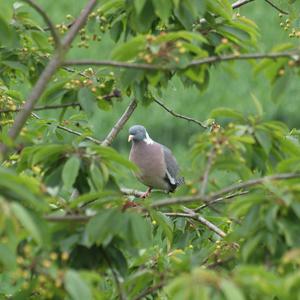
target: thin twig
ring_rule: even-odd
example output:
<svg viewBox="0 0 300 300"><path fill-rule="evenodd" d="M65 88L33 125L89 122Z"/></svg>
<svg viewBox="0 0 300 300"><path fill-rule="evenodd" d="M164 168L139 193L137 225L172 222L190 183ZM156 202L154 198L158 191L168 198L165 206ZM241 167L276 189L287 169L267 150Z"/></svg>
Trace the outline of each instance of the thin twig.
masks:
<svg viewBox="0 0 300 300"><path fill-rule="evenodd" d="M249 193L249 191L241 191L243 192L239 192L232 194L228 195L224 197L220 197L216 199L204 204L200 206L193 210L196 212L197 212L207 207L213 206L212 205L217 203L222 202L225 200L231 199L236 197L244 195Z"/></svg>
<svg viewBox="0 0 300 300"><path fill-rule="evenodd" d="M44 216L44 218L46 221L53 222L75 222L84 223L91 219L94 216L84 215L73 215L69 214L71 215L48 215Z"/></svg>
<svg viewBox="0 0 300 300"><path fill-rule="evenodd" d="M24 126L27 120L30 116L33 110L35 105L46 88L48 84L52 77L60 66L62 62L65 55L69 49L72 42L76 36L78 32L82 27L85 23L90 13L96 4L98 0L90 0L70 29L61 43L61 47L57 49L53 56L41 74L38 80L33 88L30 93L27 100L23 106L22 110L17 114L14 122L12 126L9 131L9 138L13 141L17 138L21 130ZM5 144L0 144L0 151L5 155L8 149Z"/></svg>
<svg viewBox="0 0 300 300"><path fill-rule="evenodd" d="M210 152L209 151L208 159L204 172L201 183L201 187L199 195L202 196L206 195L205 194L208 181L209 174L212 166L214 157L215 157L215 152L216 154L215 148L212 148Z"/></svg>
<svg viewBox="0 0 300 300"><path fill-rule="evenodd" d="M278 11L283 14L288 15L289 13L281 9L272 2L269 0L265 0L265 2L272 6L274 8Z"/></svg>
<svg viewBox="0 0 300 300"><path fill-rule="evenodd" d="M180 197L172 198L167 198L160 200L155 201L151 206L152 208L156 208L173 205L192 203L196 203L202 201L208 204L213 201L219 198L223 195L238 190L251 187L257 185L262 184L268 181L284 180L291 179L300 178L300 173L281 173L283 174L278 174L270 176L260 177L262 178L253 179L237 184L232 185L221 190L208 196L202 196L198 195ZM227 199L224 196L223 199Z"/></svg>
<svg viewBox="0 0 300 300"><path fill-rule="evenodd" d="M47 13L33 0L22 0L25 1L27 3L39 13L44 20L48 27L54 40L56 48L60 48L61 47L61 43L60 38L56 29L49 17Z"/></svg>
<svg viewBox="0 0 300 300"><path fill-rule="evenodd" d="M129 105L126 109L124 113L122 115L118 120L109 133L102 143L102 146L107 146L111 145L111 144L118 134L128 120L129 119L136 108L137 107L137 103L135 99L131 101Z"/></svg>
<svg viewBox="0 0 300 300"><path fill-rule="evenodd" d="M151 295L152 294L163 287L165 284L165 282L163 281L153 286L148 288L142 292L132 300L138 300L145 299L143 298L147 296L147 295Z"/></svg>
<svg viewBox="0 0 300 300"><path fill-rule="evenodd" d="M232 54L216 56L211 56L204 58L192 61L183 67L175 66L149 64L139 63L135 63L116 61L102 60L104 61L96 60L70 60L63 63L64 66L74 65L81 66L108 66L120 68L138 69L153 70L159 70L163 71L170 70L186 69L190 67L198 66L208 64L212 64L216 62L221 62L239 60L248 60L255 59L259 60L264 59L271 59L275 60L281 58L290 58L294 60L299 60L299 51L291 51L287 52L267 53Z"/></svg>
<svg viewBox="0 0 300 300"><path fill-rule="evenodd" d="M82 137L85 139L90 141L98 145L101 145L102 142L101 141L94 138L90 136L87 136L82 133L69 128L61 125L57 125L56 127L62 130L77 136ZM37 119L41 119L37 114L33 113L31 113L33 117ZM46 123L49 125L51 125L51 122Z"/></svg>
<svg viewBox="0 0 300 300"><path fill-rule="evenodd" d="M58 109L62 108L73 107L80 106L80 103L78 102L74 102L72 103L67 103L54 105L50 105L40 106L34 107L33 111L49 110L54 109ZM22 110L22 107L17 107L19 108L11 109L4 109L0 110L0 113L13 113L18 112Z"/></svg>
<svg viewBox="0 0 300 300"><path fill-rule="evenodd" d="M182 115L175 112L164 104L161 100L156 97L154 100L154 102L155 102L172 115L178 118L179 118L196 123L196 124L201 126L203 128L207 129L208 127L202 122L187 116Z"/></svg>
<svg viewBox="0 0 300 300"><path fill-rule="evenodd" d="M240 183L231 185L215 193L210 196L211 200L207 202L209 202L214 200L225 194L238 190L248 188L253 186L262 184L266 182L279 180L283 180L299 178L300 177L300 173L280 173L282 174L277 174L263 177L255 179L251 179Z"/></svg>
<svg viewBox="0 0 300 300"><path fill-rule="evenodd" d="M33 111L49 110L53 109L57 109L71 107L77 107L75 106L81 107L81 104L78 102L74 102L70 103L64 103L55 105L51 105L39 106L34 107ZM101 96L104 100L110 100L113 98L117 98L121 97L121 92L117 89L115 89L109 94ZM19 108L11 109L4 109L0 110L0 113L12 113L17 112L22 110L22 107L17 107Z"/></svg>
<svg viewBox="0 0 300 300"><path fill-rule="evenodd" d="M163 66L147 64L143 63L133 63L117 61L101 60L97 60L87 59L85 60L68 60L63 63L63 66L107 66L119 68L141 69L152 70L169 70Z"/></svg>
<svg viewBox="0 0 300 300"><path fill-rule="evenodd" d="M188 64L187 67L198 66L206 64L211 64L217 62L221 62L239 60L248 60L255 59L259 60L264 59L270 59L275 60L281 58L290 58L294 60L299 60L299 51L288 51L290 52L264 53L260 53L238 54L234 54L215 56L211 56L203 59L195 60Z"/></svg>

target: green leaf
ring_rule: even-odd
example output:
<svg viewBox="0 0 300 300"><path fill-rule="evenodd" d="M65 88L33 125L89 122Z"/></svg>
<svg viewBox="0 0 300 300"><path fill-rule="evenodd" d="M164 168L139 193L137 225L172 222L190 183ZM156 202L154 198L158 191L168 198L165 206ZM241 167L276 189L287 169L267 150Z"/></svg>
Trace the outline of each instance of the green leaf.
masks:
<svg viewBox="0 0 300 300"><path fill-rule="evenodd" d="M152 0L152 2L154 6L155 14L162 19L163 22L167 22L169 17L170 17L172 9L172 0L162 0L164 1L158 0Z"/></svg>
<svg viewBox="0 0 300 300"><path fill-rule="evenodd" d="M0 45L12 48L15 48L19 46L19 37L15 29L4 21L0 15Z"/></svg>
<svg viewBox="0 0 300 300"><path fill-rule="evenodd" d="M161 212L152 210L150 213L152 219L155 220L159 227L160 226L161 226L168 239L170 243L172 243L173 237L173 226L174 228L172 221L166 216L162 213Z"/></svg>
<svg viewBox="0 0 300 300"><path fill-rule="evenodd" d="M10 68L21 72L26 75L27 73L28 75L28 70L26 66L23 64L17 61L12 61L5 60L1 61L1 63L2 64Z"/></svg>
<svg viewBox="0 0 300 300"><path fill-rule="evenodd" d="M126 216L116 209L107 209L100 212L89 221L86 227L86 231L88 236L91 243L96 243L99 245L104 242L104 244L108 243L115 234L119 233L120 229L124 226L124 222L126 222Z"/></svg>
<svg viewBox="0 0 300 300"><path fill-rule="evenodd" d="M12 200L17 201L27 207L35 211L47 211L48 206L45 200L45 196L41 193L39 181L31 177L23 175L16 174L10 170L5 169L0 167L0 195L2 195L8 200Z"/></svg>
<svg viewBox="0 0 300 300"><path fill-rule="evenodd" d="M13 15L13 9L12 2L10 1L4 0L0 0L0 5L1 9L0 12L0 18L2 18L6 23L10 23L12 19Z"/></svg>
<svg viewBox="0 0 300 300"><path fill-rule="evenodd" d="M82 107L89 117L93 116L97 110L97 104L96 97L92 92L91 90L85 87L83 88L81 88L78 93L78 99Z"/></svg>
<svg viewBox="0 0 300 300"><path fill-rule="evenodd" d="M269 134L269 133L264 130L255 130L254 134L259 143L262 147L267 155L269 154L272 146L272 140Z"/></svg>
<svg viewBox="0 0 300 300"><path fill-rule="evenodd" d="M290 75L289 77L287 73L276 80L272 89L271 96L271 100L276 103L278 103L278 102L289 84L290 80Z"/></svg>
<svg viewBox="0 0 300 300"><path fill-rule="evenodd" d="M72 300L92 300L93 298L90 290L89 287L85 281L80 277L79 273L74 270L68 270L65 274L64 280L65 288Z"/></svg>
<svg viewBox="0 0 300 300"><path fill-rule="evenodd" d="M1 244L0 245L0 261L4 267L8 270L12 270L15 269L16 265L16 258L15 254L7 245Z"/></svg>
<svg viewBox="0 0 300 300"><path fill-rule="evenodd" d="M40 47L42 49L49 49L50 46L46 35L45 34L45 33L37 31L32 31L31 34L32 39L34 40L38 47Z"/></svg>
<svg viewBox="0 0 300 300"><path fill-rule="evenodd" d="M251 97L255 106L257 113L258 116L261 117L263 116L264 110L263 112L263 107L261 103L255 95L251 93Z"/></svg>
<svg viewBox="0 0 300 300"><path fill-rule="evenodd" d="M77 155L73 155L68 159L63 168L62 174L62 178L64 186L66 189L70 189L73 185L75 181L79 171L80 165L81 163L79 158Z"/></svg>
<svg viewBox="0 0 300 300"><path fill-rule="evenodd" d="M247 261L251 255L255 252L256 247L260 244L264 237L264 233L262 232L255 235L256 236L251 236L251 238L247 239L247 240L243 246L242 249L242 256L245 262L246 261Z"/></svg>
<svg viewBox="0 0 300 300"><path fill-rule="evenodd" d="M37 217L35 216L25 208L19 204L15 202L11 204L11 207L15 215L23 226L26 228L34 240L40 245L42 245L44 240L43 236L43 232L41 230L41 222L37 222Z"/></svg>
<svg viewBox="0 0 300 300"><path fill-rule="evenodd" d="M152 237L151 227L148 220L147 220L138 214L134 213L128 213L129 219L131 237L132 241L138 245L146 248L150 246L151 245Z"/></svg>
<svg viewBox="0 0 300 300"><path fill-rule="evenodd" d="M147 0L134 0L134 4L137 14L140 14L143 9L145 4Z"/></svg>
<svg viewBox="0 0 300 300"><path fill-rule="evenodd" d="M42 100L42 102L47 103L51 103L60 100L64 95L64 94L68 92L69 91L64 88L65 85L68 81L68 79L62 79L58 81L60 82L56 82L51 85L46 91L43 95Z"/></svg>
<svg viewBox="0 0 300 300"><path fill-rule="evenodd" d="M221 288L225 295L227 300L244 300L246 299L239 288L232 282L228 280L224 279L223 279L221 283Z"/></svg>
<svg viewBox="0 0 300 300"><path fill-rule="evenodd" d="M96 146L94 145L90 147L99 154L104 160L115 162L133 171L137 171L138 169L136 165L118 153L117 151L110 147Z"/></svg>
<svg viewBox="0 0 300 300"><path fill-rule="evenodd" d="M222 117L228 118L235 119L241 122L242 122L245 120L243 115L239 112L236 111L232 109L226 108L217 108L212 111L210 115L211 118Z"/></svg>
<svg viewBox="0 0 300 300"><path fill-rule="evenodd" d="M121 44L113 50L112 54L112 58L117 60L124 61L132 59L136 57L137 57L138 53L144 49L146 45L146 37L142 35L141 35L134 38L128 42L123 44Z"/></svg>

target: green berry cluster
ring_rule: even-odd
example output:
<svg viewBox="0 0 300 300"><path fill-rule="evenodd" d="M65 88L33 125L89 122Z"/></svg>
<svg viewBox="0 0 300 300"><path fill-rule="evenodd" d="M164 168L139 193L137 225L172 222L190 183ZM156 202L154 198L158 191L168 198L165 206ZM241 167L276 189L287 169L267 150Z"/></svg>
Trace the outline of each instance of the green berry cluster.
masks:
<svg viewBox="0 0 300 300"><path fill-rule="evenodd" d="M281 19L280 26L281 27L285 30L283 31L288 31L289 33L289 37L292 38L300 38L300 31L293 27L291 27L291 22L290 18L288 18L284 19L284 15L281 13L279 13L279 18Z"/></svg>

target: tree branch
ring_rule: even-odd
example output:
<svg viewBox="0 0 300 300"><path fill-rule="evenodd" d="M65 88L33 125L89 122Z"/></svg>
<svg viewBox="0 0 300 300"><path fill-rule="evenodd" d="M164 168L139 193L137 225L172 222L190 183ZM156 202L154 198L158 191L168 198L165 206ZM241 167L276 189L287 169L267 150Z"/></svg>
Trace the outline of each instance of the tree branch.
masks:
<svg viewBox="0 0 300 300"><path fill-rule="evenodd" d="M62 62L63 58L69 49L71 43L75 37L78 32L87 20L89 14L97 3L97 0L90 0L87 5L83 10L63 40L59 49L57 49L52 58L47 65L38 79L21 111L17 114L14 122L12 126L9 131L9 136L12 141L16 139L26 122L43 92L52 77L60 66ZM0 148L0 149L3 154L6 154L7 148L3 143Z"/></svg>
<svg viewBox="0 0 300 300"><path fill-rule="evenodd" d="M155 98L154 101L155 102L172 115L178 118L180 118L188 121L193 122L202 127L203 128L207 129L209 127L205 125L203 125L205 124L197 120L190 117L185 116L177 113L172 110L164 104L161 100L162 99Z"/></svg>
<svg viewBox="0 0 300 300"><path fill-rule="evenodd" d="M103 60L82 59L84 60L68 60L63 63L63 66L109 66L119 68L141 69L152 70L169 70L169 68L162 66L143 63L134 63L117 61Z"/></svg>
<svg viewBox="0 0 300 300"><path fill-rule="evenodd" d="M283 14L288 15L289 13L281 9L272 2L269 0L265 0L265 2L272 6L274 8L278 11Z"/></svg>
<svg viewBox="0 0 300 300"><path fill-rule="evenodd" d="M194 212L193 210L186 207L183 207L183 211L184 209L185 213L166 213L166 215L173 216L190 218L195 220L199 222L203 225L223 238L226 236L226 233L219 228L215 225L203 217Z"/></svg>
<svg viewBox="0 0 300 300"><path fill-rule="evenodd" d="M221 62L237 60L248 60L255 59L259 60L264 59L271 59L275 60L281 58L290 58L294 60L299 60L299 51L290 51L289 52L285 52L263 53L258 53L238 54L234 54L215 56L211 56L203 59L195 60L188 64L187 67L197 66L207 64L211 64L217 62Z"/></svg>
<svg viewBox="0 0 300 300"><path fill-rule="evenodd" d="M261 184L268 181L284 180L291 179L300 178L300 173L281 173L283 174L278 174L270 176L260 177L262 178L252 179L238 184L234 184L208 196L202 196L198 195L172 198L167 198L160 200L155 201L151 206L152 208L156 208L173 205L192 203L196 203L200 201L206 202L209 205L212 201L216 200L223 195L227 193L233 192L244 188L248 188L257 185ZM224 201L227 197L223 197Z"/></svg>
<svg viewBox="0 0 300 300"><path fill-rule="evenodd" d="M263 177L255 179L251 179L237 184L234 184L223 189L215 193L210 196L211 200L207 201L208 203L216 199L224 194L238 190L251 187L253 186L262 184L269 181L286 180L291 179L300 178L300 173L282 173L280 174L279 174L268 176Z"/></svg>
<svg viewBox="0 0 300 300"><path fill-rule="evenodd" d="M71 103L67 103L63 104L51 105L40 106L34 107L33 111L49 110L54 109L58 109L62 108L71 107L81 106L79 102L75 102ZM22 110L22 107L18 107L20 108L10 109L4 109L0 110L0 113L13 113L18 112Z"/></svg>
<svg viewBox="0 0 300 300"><path fill-rule="evenodd" d="M275 60L281 58L289 58L298 61L299 59L299 51L291 51L287 52L261 53L235 54L231 54L216 56L211 56L204 58L192 61L183 67L178 67L174 66L170 67L166 65L160 65L139 63L135 63L116 61L102 60L104 61L96 60L72 60L66 61L62 64L65 66L75 65L80 66L108 66L120 68L138 69L153 70L159 70L163 71L172 70L186 69L190 67L198 66L208 64L212 64L216 62L221 62L239 60L249 60L254 59L258 60L265 59L270 59Z"/></svg>
<svg viewBox="0 0 300 300"><path fill-rule="evenodd" d="M241 191L243 192L239 192L225 196L226 197L220 197L216 199L202 205L195 209L193 210L196 212L197 212L207 207L209 207L214 204L219 202L223 202L225 200L231 199L237 197L237 196L241 196L249 193L249 191Z"/></svg>
<svg viewBox="0 0 300 300"><path fill-rule="evenodd" d="M129 119L136 108L137 107L137 103L135 99L133 100L132 100L127 108L120 118L113 127L107 136L104 140L101 145L103 146L107 146L111 145L111 144L118 134L128 120Z"/></svg>
<svg viewBox="0 0 300 300"><path fill-rule="evenodd" d="M60 38L57 31L49 17L47 13L33 0L22 0L28 4L39 13L44 20L48 27L54 40L56 48L60 48L61 47L61 43Z"/></svg>
<svg viewBox="0 0 300 300"><path fill-rule="evenodd" d="M138 190L126 188L120 188L121 193L125 195L131 196L140 197L145 194L144 193L144 192Z"/></svg>
<svg viewBox="0 0 300 300"><path fill-rule="evenodd" d="M254 1L255 0L241 0L234 2L232 5L232 9L236 9L242 6Z"/></svg>
<svg viewBox="0 0 300 300"><path fill-rule="evenodd" d="M89 219L93 217L94 216L82 215L78 215L72 214L74 215L60 215L62 216L54 215L48 215L44 216L44 218L46 221L53 222L75 222L84 223L88 221Z"/></svg>
<svg viewBox="0 0 300 300"><path fill-rule="evenodd" d="M66 103L54 105L52 105L38 106L33 108L33 111L49 110L53 109L57 109L71 107L77 107L75 106L81 107L81 104L78 102L74 102L70 103ZM109 101L107 100L111 100L113 98L117 98L121 97L121 93L118 89L114 89L112 93L105 95L102 96L103 99ZM10 109L4 109L0 110L0 113L12 113L17 112L22 110L22 107L18 107L20 108Z"/></svg>
<svg viewBox="0 0 300 300"><path fill-rule="evenodd" d="M96 144L101 145L102 142L101 141L94 138L90 136L86 136L80 132L73 130L67 127L61 125L57 125L57 129L58 128L62 130L77 136L84 137L84 139L88 140ZM37 114L33 113L31 113L33 117L35 117L37 119L41 119ZM50 121L49 123L46 123L50 125L51 125Z"/></svg>
<svg viewBox="0 0 300 300"><path fill-rule="evenodd" d="M137 296L132 300L139 300L143 299L148 295L152 294L163 287L165 284L165 282L163 281L153 286L148 288L142 292Z"/></svg>

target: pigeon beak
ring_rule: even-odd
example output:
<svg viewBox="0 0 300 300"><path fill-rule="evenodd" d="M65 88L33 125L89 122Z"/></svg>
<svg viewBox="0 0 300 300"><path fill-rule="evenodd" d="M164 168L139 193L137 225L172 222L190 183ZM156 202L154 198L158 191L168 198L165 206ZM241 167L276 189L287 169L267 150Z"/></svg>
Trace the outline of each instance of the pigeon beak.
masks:
<svg viewBox="0 0 300 300"><path fill-rule="evenodd" d="M128 138L128 142L132 141L132 140L134 136L133 135L129 135Z"/></svg>

